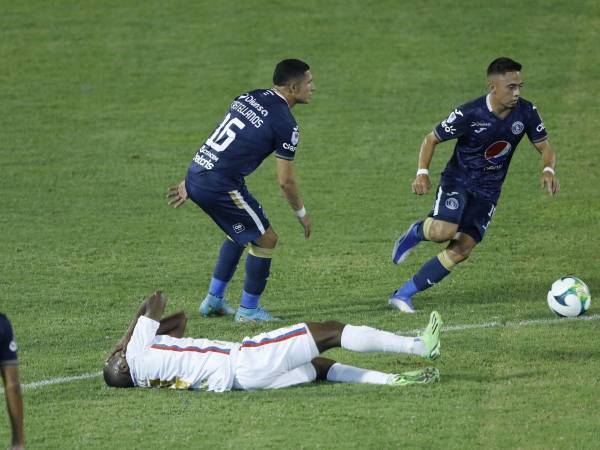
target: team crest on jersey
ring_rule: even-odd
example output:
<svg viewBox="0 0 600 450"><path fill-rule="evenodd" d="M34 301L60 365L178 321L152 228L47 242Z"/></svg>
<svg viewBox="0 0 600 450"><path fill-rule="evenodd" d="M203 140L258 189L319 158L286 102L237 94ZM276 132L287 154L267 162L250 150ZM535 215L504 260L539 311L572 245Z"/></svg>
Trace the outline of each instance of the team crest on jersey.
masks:
<svg viewBox="0 0 600 450"><path fill-rule="evenodd" d="M291 138L291 142L293 146L296 146L298 144L299 140L299 131L297 126L295 126Z"/></svg>
<svg viewBox="0 0 600 450"><path fill-rule="evenodd" d="M503 162L508 156L512 150L512 146L509 142L505 141L497 141L490 145L484 152L484 156L489 163L493 165L497 165Z"/></svg>
<svg viewBox="0 0 600 450"><path fill-rule="evenodd" d="M520 121L517 121L513 123L511 127L511 130L514 135L518 135L521 134L524 128L524 124Z"/></svg>
<svg viewBox="0 0 600 450"><path fill-rule="evenodd" d="M458 199L452 197L447 199L446 198L445 204L446 208L450 209L451 210L457 210L459 206L459 202Z"/></svg>

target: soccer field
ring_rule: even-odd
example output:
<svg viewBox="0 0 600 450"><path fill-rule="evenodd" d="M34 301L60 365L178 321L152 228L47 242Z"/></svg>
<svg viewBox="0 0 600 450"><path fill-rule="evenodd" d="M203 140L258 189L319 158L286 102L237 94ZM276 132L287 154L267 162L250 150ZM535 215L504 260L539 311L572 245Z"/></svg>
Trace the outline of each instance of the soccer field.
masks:
<svg viewBox="0 0 600 450"><path fill-rule="evenodd" d="M469 1L203 2L166 1L54 2L0 0L0 187L0 310L11 318L18 343L28 448L171 448L306 449L363 448L597 448L599 440L600 382L600 263L600 159L598 155L600 5L595 1ZM425 326L430 310L441 311L446 327L439 367L442 381L434 386L400 388L322 383L276 391L215 393L107 388L99 375L104 360L144 296L159 288L171 295L168 311L185 310L190 318L186 335L236 341L275 327L270 325L235 324L230 318L201 319L196 311L208 284L223 234L190 202L176 211L166 207L165 190L182 178L196 149L220 121L230 100L243 91L269 86L274 64L287 56L308 61L317 87L312 103L293 108L302 133L295 165L315 231L308 241L278 189L272 156L247 181L250 190L261 202L280 238L263 304L287 323L328 319L413 334ZM404 315L387 308L388 295L443 246L423 242L401 267L390 263L392 243L408 224L428 213L434 194L416 198L410 191L422 138L454 107L485 92L485 67L497 56L510 56L523 64L524 97L538 106L557 154L561 193L553 200L539 188L540 158L526 138L515 155L495 216L480 248L445 281L416 298L420 314ZM589 285L593 302L585 320L557 320L546 306L546 293L553 280L575 274ZM420 358L336 351L325 354L342 362L389 372L402 371L429 365ZM431 167L433 182L451 154L453 143L439 145ZM9 443L8 419L3 403L0 407L0 447ZM237 306L244 273L239 270L229 288L229 298Z"/></svg>

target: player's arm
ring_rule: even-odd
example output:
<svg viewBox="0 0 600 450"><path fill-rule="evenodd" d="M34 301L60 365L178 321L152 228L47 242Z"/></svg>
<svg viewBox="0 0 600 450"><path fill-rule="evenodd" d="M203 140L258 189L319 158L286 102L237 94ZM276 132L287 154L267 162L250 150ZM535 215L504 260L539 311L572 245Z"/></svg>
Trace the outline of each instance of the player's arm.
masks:
<svg viewBox="0 0 600 450"><path fill-rule="evenodd" d="M18 368L17 364L8 364L0 366L0 370L3 379L5 396L7 405L8 414L10 419L12 431L12 439L10 449L24 449L24 425L23 403L18 373Z"/></svg>
<svg viewBox="0 0 600 450"><path fill-rule="evenodd" d="M429 175L429 168L436 146L441 142L432 130L424 139L421 145L419 154L417 174L415 179L412 184L412 192L418 195L426 194L431 188L432 186Z"/></svg>
<svg viewBox="0 0 600 450"><path fill-rule="evenodd" d="M159 321L162 316L167 299L166 295L159 291L157 291L143 301L134 315L130 323L126 332L117 344L107 359L107 361L115 354L125 349L130 340L139 318L144 315L154 320Z"/></svg>
<svg viewBox="0 0 600 450"><path fill-rule="evenodd" d="M550 141L547 139L533 144L541 156L543 164L543 168L540 180L541 187L547 190L550 195L554 195L559 192L560 187L558 178L555 176L556 154L549 142Z"/></svg>
<svg viewBox="0 0 600 450"><path fill-rule="evenodd" d="M156 335L168 335L172 337L179 338L183 337L185 330L187 322L187 318L186 314L182 311L163 318L160 321L160 325L157 331Z"/></svg>
<svg viewBox="0 0 600 450"><path fill-rule="evenodd" d="M296 178L294 166L292 161L281 158L276 158L278 183L286 200L294 211L300 223L304 229L305 238L309 237L312 230L312 226L310 218L304 206L300 193L298 184Z"/></svg>

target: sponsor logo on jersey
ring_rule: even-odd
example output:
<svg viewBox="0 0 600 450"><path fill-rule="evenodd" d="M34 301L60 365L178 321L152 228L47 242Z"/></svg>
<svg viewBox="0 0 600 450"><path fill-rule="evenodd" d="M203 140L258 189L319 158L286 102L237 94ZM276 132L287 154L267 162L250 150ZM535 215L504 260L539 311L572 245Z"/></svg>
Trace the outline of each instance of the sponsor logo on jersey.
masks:
<svg viewBox="0 0 600 450"><path fill-rule="evenodd" d="M9 344L9 350L12 352L16 352L17 350L17 345L15 341L14 340L10 340L12 341Z"/></svg>
<svg viewBox="0 0 600 450"><path fill-rule="evenodd" d="M457 210L459 206L459 201L455 198L451 197L446 200L445 203L446 208L450 209L451 210Z"/></svg>
<svg viewBox="0 0 600 450"><path fill-rule="evenodd" d="M294 145L290 145L290 144L284 142L282 145L283 148L292 152L295 152L296 148Z"/></svg>
<svg viewBox="0 0 600 450"><path fill-rule="evenodd" d="M488 127L492 125L491 122L477 121L473 121L475 122L471 122L470 127L474 128L477 127Z"/></svg>
<svg viewBox="0 0 600 450"><path fill-rule="evenodd" d="M456 128L451 125L457 118L457 116L463 116L463 114L460 110L456 109L452 112L451 112L447 119L446 119L440 123L446 133L448 133L454 135Z"/></svg>
<svg viewBox="0 0 600 450"><path fill-rule="evenodd" d="M537 133L538 132L542 132L544 129L545 131L545 127L542 121L536 128Z"/></svg>
<svg viewBox="0 0 600 450"><path fill-rule="evenodd" d="M295 126L291 138L291 143L294 147L297 146L297 145L299 141L299 131L297 126Z"/></svg>
<svg viewBox="0 0 600 450"><path fill-rule="evenodd" d="M518 135L521 134L524 128L524 124L520 121L516 121L512 124L511 129L511 130L514 135Z"/></svg>
<svg viewBox="0 0 600 450"><path fill-rule="evenodd" d="M458 195L460 193L456 191L454 191L452 192L446 193L447 197L448 196Z"/></svg>
<svg viewBox="0 0 600 450"><path fill-rule="evenodd" d="M476 130L473 131L477 134L478 134L482 132L487 130L487 128L483 127L480 128Z"/></svg>
<svg viewBox="0 0 600 450"><path fill-rule="evenodd" d="M238 223L234 224L232 228L233 228L234 232L238 234L244 231L245 230L245 226L241 223Z"/></svg>
<svg viewBox="0 0 600 450"><path fill-rule="evenodd" d="M446 123L450 124L454 122L457 118L457 116L463 116L463 114L460 110L456 109L454 111L450 113L450 114L446 120Z"/></svg>
<svg viewBox="0 0 600 450"><path fill-rule="evenodd" d="M497 165L506 160L512 149L512 145L506 141L497 141L490 145L484 152L484 156L489 163L493 165Z"/></svg>

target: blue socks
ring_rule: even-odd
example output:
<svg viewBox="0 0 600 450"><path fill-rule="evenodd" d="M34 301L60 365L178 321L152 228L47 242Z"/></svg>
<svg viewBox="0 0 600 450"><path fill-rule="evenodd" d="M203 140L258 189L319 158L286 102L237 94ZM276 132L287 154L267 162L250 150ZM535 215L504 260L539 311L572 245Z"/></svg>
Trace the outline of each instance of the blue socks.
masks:
<svg viewBox="0 0 600 450"><path fill-rule="evenodd" d="M442 264L438 256L435 256L425 263L413 277L414 284L419 291L422 291L431 287L440 281L451 272Z"/></svg>
<svg viewBox="0 0 600 450"><path fill-rule="evenodd" d="M250 309L255 309L258 305L260 297L266 286L267 281L270 272L271 258L262 257L258 257L252 254L248 254L246 261L246 273L240 306Z"/></svg>
<svg viewBox="0 0 600 450"><path fill-rule="evenodd" d="M271 249L262 249L253 245L251 252L247 255L246 262L246 271L240 307L251 309L256 309L259 303L260 297L266 286L270 271L271 260L270 255ZM213 272L208 291L212 295L223 298L228 284L235 272L240 259L245 247L238 244L226 238L221 245L219 256ZM260 252L261 257L254 255L253 251Z"/></svg>
<svg viewBox="0 0 600 450"><path fill-rule="evenodd" d="M392 296L396 298L411 299L412 296L418 292L423 291L433 286L439 282L451 272L440 262L439 256L435 256L425 263L412 278L406 281L400 288L396 290Z"/></svg>
<svg viewBox="0 0 600 450"><path fill-rule="evenodd" d="M211 294L218 297L223 297L228 283L234 274L241 256L244 250L244 247L228 239L225 239L221 246L219 255L213 274L208 291Z"/></svg>

